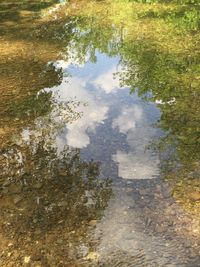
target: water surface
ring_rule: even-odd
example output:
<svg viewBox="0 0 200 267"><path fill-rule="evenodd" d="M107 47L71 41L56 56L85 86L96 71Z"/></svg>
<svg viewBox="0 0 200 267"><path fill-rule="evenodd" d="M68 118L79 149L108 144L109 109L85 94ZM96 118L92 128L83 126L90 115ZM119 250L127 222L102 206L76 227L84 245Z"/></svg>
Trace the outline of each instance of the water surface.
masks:
<svg viewBox="0 0 200 267"><path fill-rule="evenodd" d="M200 196L199 171L199 34L194 25L187 21L180 27L180 16L172 20L171 14L176 14L181 7L174 5L161 5L135 4L127 2L107 2L82 1L73 3L50 1L42 1L18 3L9 3L1 2L1 60L0 64L1 76L0 134L1 146L0 200L1 209L0 230L1 266L199 266L200 229L199 220ZM189 12L195 12L191 7L187 7Z"/></svg>

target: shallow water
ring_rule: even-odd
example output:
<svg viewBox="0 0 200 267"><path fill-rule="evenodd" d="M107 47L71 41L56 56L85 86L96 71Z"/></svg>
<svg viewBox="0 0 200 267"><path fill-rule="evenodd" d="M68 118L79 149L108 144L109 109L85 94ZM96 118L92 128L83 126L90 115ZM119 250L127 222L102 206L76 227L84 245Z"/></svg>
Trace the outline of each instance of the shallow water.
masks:
<svg viewBox="0 0 200 267"><path fill-rule="evenodd" d="M2 2L1 33L1 73L0 138L1 142L0 207L1 266L170 266L200 266L200 223L199 219L200 197L199 168L199 113L198 32L192 38L188 29L188 43L183 47L177 45L178 52L172 49L166 53L176 38L185 38L184 32L161 32L155 17L147 23L153 28L146 33L146 20L135 19L133 13L143 9L149 17L145 5L131 4L127 2L100 3L88 2L61 3L37 1L32 4L28 1L23 4ZM157 13L168 7L154 5ZM154 40L149 38L155 26L157 30ZM135 32L140 22L140 32Z"/></svg>

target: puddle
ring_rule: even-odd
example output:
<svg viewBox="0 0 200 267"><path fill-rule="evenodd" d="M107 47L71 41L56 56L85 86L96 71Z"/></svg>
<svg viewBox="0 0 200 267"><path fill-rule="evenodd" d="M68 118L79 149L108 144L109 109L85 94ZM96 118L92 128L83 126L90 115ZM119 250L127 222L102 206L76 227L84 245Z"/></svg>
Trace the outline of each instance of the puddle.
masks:
<svg viewBox="0 0 200 267"><path fill-rule="evenodd" d="M184 21L181 29L177 29L180 17L175 18L172 23L170 15L179 11L179 6L159 4L151 5L117 1L93 2L37 1L32 4L26 0L24 4L13 2L7 3L3 0L0 4L2 15L0 28L2 44L0 46L1 93L0 114L0 162L1 166L0 179L0 266L103 266L107 267L122 266L167 266L200 267L200 226L199 222L200 196L199 171L199 45L199 34L194 25Z"/></svg>

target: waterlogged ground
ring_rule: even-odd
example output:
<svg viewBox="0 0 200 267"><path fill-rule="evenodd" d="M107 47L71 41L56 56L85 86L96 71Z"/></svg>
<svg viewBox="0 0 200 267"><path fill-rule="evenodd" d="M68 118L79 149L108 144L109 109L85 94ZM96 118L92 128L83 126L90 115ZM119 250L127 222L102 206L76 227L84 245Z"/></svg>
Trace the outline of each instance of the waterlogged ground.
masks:
<svg viewBox="0 0 200 267"><path fill-rule="evenodd" d="M128 1L43 1L8 1L0 0L0 9L0 192L0 266L18 266L45 267L49 266L72 267L125 266L144 267L200 267L200 127L200 64L199 4L145 4Z"/></svg>

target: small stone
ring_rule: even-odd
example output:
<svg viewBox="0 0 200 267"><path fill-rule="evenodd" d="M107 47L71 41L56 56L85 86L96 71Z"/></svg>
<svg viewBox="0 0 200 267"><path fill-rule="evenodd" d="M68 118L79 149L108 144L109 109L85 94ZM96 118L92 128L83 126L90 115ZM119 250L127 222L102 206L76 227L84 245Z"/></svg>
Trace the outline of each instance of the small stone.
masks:
<svg viewBox="0 0 200 267"><path fill-rule="evenodd" d="M162 199L163 197L160 192L158 193L154 193L154 198L157 199Z"/></svg>
<svg viewBox="0 0 200 267"><path fill-rule="evenodd" d="M31 256L31 260L34 261L40 261L42 257L41 254L37 253L35 253Z"/></svg>
<svg viewBox="0 0 200 267"><path fill-rule="evenodd" d="M97 262L99 258L99 254L96 252L91 252L87 255L86 260L95 261Z"/></svg>
<svg viewBox="0 0 200 267"><path fill-rule="evenodd" d="M19 203L23 198L22 196L17 196L15 197L14 197L13 201L15 205Z"/></svg>
<svg viewBox="0 0 200 267"><path fill-rule="evenodd" d="M68 206L68 202L66 201L60 201L62 202L58 202L58 206L61 207Z"/></svg>
<svg viewBox="0 0 200 267"><path fill-rule="evenodd" d="M146 222L146 227L149 227L152 223L152 221L149 217Z"/></svg>
<svg viewBox="0 0 200 267"><path fill-rule="evenodd" d="M35 189L41 189L43 185L43 184L39 182L33 185L34 190Z"/></svg>
<svg viewBox="0 0 200 267"><path fill-rule="evenodd" d="M9 187L9 192L15 194L21 193L22 189L22 185L20 184L11 184Z"/></svg>
<svg viewBox="0 0 200 267"><path fill-rule="evenodd" d="M171 193L170 189L165 188L167 189L163 190L162 194L164 198L170 198L172 194Z"/></svg>
<svg viewBox="0 0 200 267"><path fill-rule="evenodd" d="M89 251L88 247L84 245L80 245L79 248L79 256L82 257L86 257L87 256Z"/></svg>
<svg viewBox="0 0 200 267"><path fill-rule="evenodd" d="M2 135L6 133L6 130L4 128L0 128L0 135Z"/></svg>
<svg viewBox="0 0 200 267"><path fill-rule="evenodd" d="M30 256L25 256L24 259L24 263L28 264L30 261Z"/></svg>
<svg viewBox="0 0 200 267"><path fill-rule="evenodd" d="M162 227L164 226L158 225L157 225L155 230L156 230L157 233L162 233L166 230Z"/></svg>
<svg viewBox="0 0 200 267"><path fill-rule="evenodd" d="M161 190L161 185L156 185L156 190L160 192Z"/></svg>
<svg viewBox="0 0 200 267"><path fill-rule="evenodd" d="M8 188L3 188L2 193L4 194L8 194L9 191Z"/></svg>
<svg viewBox="0 0 200 267"><path fill-rule="evenodd" d="M90 227L91 226L95 226L97 224L97 220L92 220L90 221L89 222Z"/></svg>
<svg viewBox="0 0 200 267"><path fill-rule="evenodd" d="M62 245L64 242L64 240L63 239L59 239L55 242L58 244Z"/></svg>
<svg viewBox="0 0 200 267"><path fill-rule="evenodd" d="M8 180L4 182L2 186L5 187L9 186L9 185L12 183Z"/></svg>
<svg viewBox="0 0 200 267"><path fill-rule="evenodd" d="M140 195L144 195L144 196L149 194L148 190L144 189L139 189L139 193Z"/></svg>
<svg viewBox="0 0 200 267"><path fill-rule="evenodd" d="M27 237L26 240L26 242L32 242L32 241L31 237Z"/></svg>
<svg viewBox="0 0 200 267"><path fill-rule="evenodd" d="M96 204L96 200L95 202L92 198L88 198L86 204L85 202L85 206L89 207L95 205Z"/></svg>
<svg viewBox="0 0 200 267"><path fill-rule="evenodd" d="M66 177L68 173L66 172L68 171L59 171L59 176L64 177Z"/></svg>
<svg viewBox="0 0 200 267"><path fill-rule="evenodd" d="M193 229L193 233L196 233L194 234L199 233L199 229Z"/></svg>
<svg viewBox="0 0 200 267"><path fill-rule="evenodd" d="M76 232L75 231L71 231L70 234L75 234Z"/></svg>
<svg viewBox="0 0 200 267"><path fill-rule="evenodd" d="M199 201L200 199L200 192L194 191L195 192L191 192L190 195L189 195L191 200L195 201Z"/></svg>
<svg viewBox="0 0 200 267"><path fill-rule="evenodd" d="M35 235L39 235L43 232L39 229L38 229L34 232Z"/></svg>

